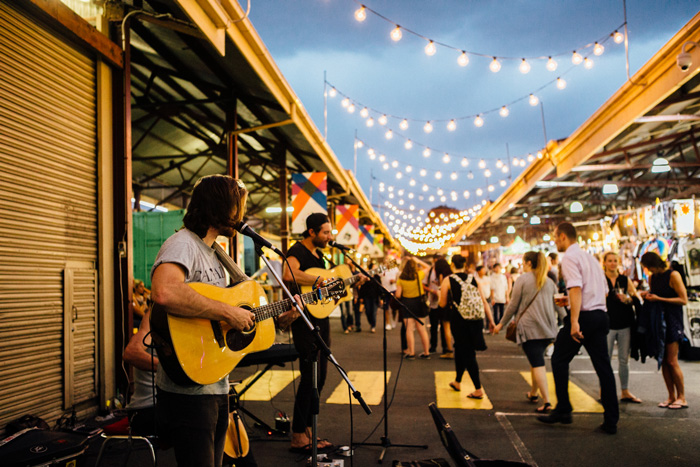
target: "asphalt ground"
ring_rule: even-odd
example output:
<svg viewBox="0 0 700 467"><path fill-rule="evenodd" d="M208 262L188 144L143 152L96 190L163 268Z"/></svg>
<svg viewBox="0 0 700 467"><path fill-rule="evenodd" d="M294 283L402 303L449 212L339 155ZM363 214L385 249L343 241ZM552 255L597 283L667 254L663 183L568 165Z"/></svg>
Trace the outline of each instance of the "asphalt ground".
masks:
<svg viewBox="0 0 700 467"><path fill-rule="evenodd" d="M441 442L428 408L429 403L436 402L464 448L481 458L521 461L540 466L596 465L635 466L700 466L700 412L697 405L700 400L700 362L681 361L689 409L675 410L657 408L657 403L666 399L665 385L654 361L631 361L630 390L643 400L642 404L620 403L619 432L614 436L595 430L602 422L602 408L597 403L599 388L597 378L585 353L572 361L570 391L575 412L572 425L545 425L536 420L535 407L524 398L529 385L521 372L529 373L528 362L518 346L500 336L486 336L488 350L478 354L482 383L489 400L473 401L466 399L469 378L465 372L462 394L445 387L453 377L454 361L433 357L429 360L406 360L401 358L399 329L387 330L387 365L391 375L389 381L388 437L393 445L386 450L383 465L391 465L394 460L403 461L450 457ZM383 420L382 330L343 334L339 319L331 319L331 346L335 357L371 404L372 414L367 416L358 405L349 406L347 389L338 372L329 364L328 378L320 397L319 434L339 447L362 442L381 443L385 430ZM254 384L248 394L265 400L244 400L243 407L268 424L275 426L275 416L280 410L292 416L298 366L286 364L284 368L277 368ZM248 417L244 417L252 451L259 466L284 466L305 465L307 456L289 452L289 435L269 435ZM330 458L343 459L345 467L377 465L382 446L355 446L353 459L330 453ZM248 367L235 369L231 380L244 379L263 367ZM128 465L149 465L141 448L131 455ZM175 465L172 450L158 452L159 465ZM103 465L116 465L121 456L117 447ZM97 446L90 449L85 465L94 465ZM427 449L398 447L397 444L428 445ZM327 402L333 391L337 403ZM614 356L613 367L616 373L617 360ZM422 349L417 341L416 354Z"/></svg>

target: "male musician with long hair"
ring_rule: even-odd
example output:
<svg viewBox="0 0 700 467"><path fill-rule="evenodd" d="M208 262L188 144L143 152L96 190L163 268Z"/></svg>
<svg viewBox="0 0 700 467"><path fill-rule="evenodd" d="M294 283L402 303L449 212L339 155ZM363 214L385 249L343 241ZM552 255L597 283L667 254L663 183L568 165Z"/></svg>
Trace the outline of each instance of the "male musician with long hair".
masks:
<svg viewBox="0 0 700 467"><path fill-rule="evenodd" d="M158 254L151 272L152 296L153 302L170 314L184 317L223 321L237 331L249 329L254 325L254 314L250 311L208 298L194 291L187 283L199 282L222 287L227 286L225 272L213 247L218 236L232 237L236 234L235 227L242 219L248 192L241 181L225 175L211 175L202 178L195 184L184 222L184 227L165 241ZM155 378L158 390L156 411L159 435L166 443L173 444L178 465L221 466L223 458L224 443L228 424L228 399L229 385L228 376L213 384L184 386L174 382L160 365ZM231 278L234 282L248 279L246 275L236 267ZM296 317L294 311L287 311L277 319L287 323Z"/></svg>

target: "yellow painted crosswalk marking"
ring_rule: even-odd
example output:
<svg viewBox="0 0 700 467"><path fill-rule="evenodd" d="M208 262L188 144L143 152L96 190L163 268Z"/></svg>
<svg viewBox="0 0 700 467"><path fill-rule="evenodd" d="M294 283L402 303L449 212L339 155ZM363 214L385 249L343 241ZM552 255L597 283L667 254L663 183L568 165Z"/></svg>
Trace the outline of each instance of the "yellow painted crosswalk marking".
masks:
<svg viewBox="0 0 700 467"><path fill-rule="evenodd" d="M575 384L570 381L569 384L569 396L571 404L573 408L573 412L598 413L603 413L604 411L603 407L592 397ZM555 386L552 373L548 371L547 376L550 402L552 407L556 407L557 399L556 400ZM530 386L532 381L530 372L521 372L520 374Z"/></svg>
<svg viewBox="0 0 700 467"><path fill-rule="evenodd" d="M291 384L295 377L300 376L298 371L293 372L290 370L271 370L266 373L239 398L244 401L269 401L290 384ZM241 382L241 385L236 387L240 390L261 372L257 372Z"/></svg>
<svg viewBox="0 0 700 467"><path fill-rule="evenodd" d="M368 405L378 405L382 402L382 398L384 393L384 373L381 371L350 371L347 376L354 386L362 395L362 397ZM350 396L348 394L348 387L345 381L341 381L326 401L326 403L333 404L347 404ZM387 372L387 382L389 382L391 377L391 372ZM352 403L359 406L359 404L353 396Z"/></svg>
<svg viewBox="0 0 700 467"><path fill-rule="evenodd" d="M483 399L479 400L467 398L466 396L476 389L475 388L466 374L461 383L461 392L454 391L449 385L450 382L454 381L455 371L434 371L436 390L436 399L438 408L445 409L461 409L484 410L490 410L494 408L486 393Z"/></svg>

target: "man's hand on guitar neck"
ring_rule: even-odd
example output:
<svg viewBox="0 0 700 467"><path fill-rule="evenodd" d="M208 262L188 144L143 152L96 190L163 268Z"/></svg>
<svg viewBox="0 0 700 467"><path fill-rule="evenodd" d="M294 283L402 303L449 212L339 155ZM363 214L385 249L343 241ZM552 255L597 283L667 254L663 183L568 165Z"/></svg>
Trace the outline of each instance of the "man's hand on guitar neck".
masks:
<svg viewBox="0 0 700 467"><path fill-rule="evenodd" d="M278 328L282 330L286 330L288 326L300 316L300 314L296 307L293 307L281 314L277 319L277 324ZM299 306L302 310L304 306L299 295L294 295L294 299L295 299Z"/></svg>

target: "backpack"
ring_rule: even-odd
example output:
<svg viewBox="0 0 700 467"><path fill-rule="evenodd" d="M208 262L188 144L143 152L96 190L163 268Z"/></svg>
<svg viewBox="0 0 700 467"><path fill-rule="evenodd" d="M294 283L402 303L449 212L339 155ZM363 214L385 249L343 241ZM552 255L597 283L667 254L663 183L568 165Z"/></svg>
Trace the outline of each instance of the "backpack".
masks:
<svg viewBox="0 0 700 467"><path fill-rule="evenodd" d="M461 279L457 274L453 274L449 277L452 278L460 285L461 291L461 295L459 303L455 302L453 296L453 306L459 313L463 319L469 320L484 319L484 314L483 303L478 288L471 283L473 279L471 275L468 276L466 282Z"/></svg>

